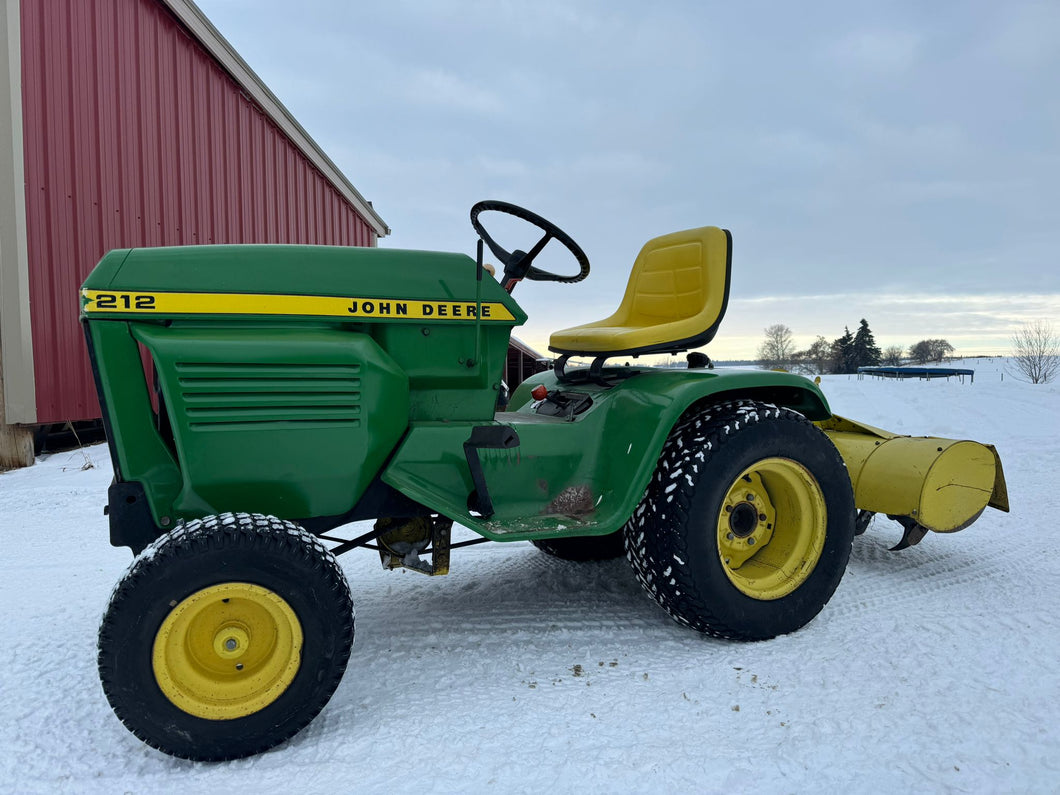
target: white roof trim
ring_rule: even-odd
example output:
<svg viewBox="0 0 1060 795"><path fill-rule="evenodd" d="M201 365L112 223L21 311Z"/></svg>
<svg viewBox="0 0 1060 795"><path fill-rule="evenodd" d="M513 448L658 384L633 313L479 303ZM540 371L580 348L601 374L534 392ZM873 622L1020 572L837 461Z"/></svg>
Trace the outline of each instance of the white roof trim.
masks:
<svg viewBox="0 0 1060 795"><path fill-rule="evenodd" d="M190 0L162 0L203 45L299 148L312 163L332 182L335 187L357 210L380 237L389 235L390 229L368 201L364 198L261 80L195 4Z"/></svg>
<svg viewBox="0 0 1060 795"><path fill-rule="evenodd" d="M549 356L544 356L535 350L518 338L513 335L509 338L510 347L514 347L521 352L539 361L547 361L555 357Z"/></svg>

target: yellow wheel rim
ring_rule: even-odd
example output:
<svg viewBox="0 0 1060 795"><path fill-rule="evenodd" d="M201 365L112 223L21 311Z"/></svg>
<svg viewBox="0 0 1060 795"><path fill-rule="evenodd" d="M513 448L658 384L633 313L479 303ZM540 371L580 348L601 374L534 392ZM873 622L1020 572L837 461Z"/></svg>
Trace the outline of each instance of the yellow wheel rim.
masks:
<svg viewBox="0 0 1060 795"><path fill-rule="evenodd" d="M761 460L742 472L731 485L725 496L717 522L717 545L725 575L744 595L761 600L774 600L792 593L807 580L821 556L826 535L827 515L823 493L814 476L802 465L789 459L776 457Z"/></svg>
<svg viewBox="0 0 1060 795"><path fill-rule="evenodd" d="M230 582L209 587L192 594L174 607L162 624L155 638L152 661L155 678L164 695L181 710L201 718L216 720L230 720L257 712L275 701L291 684L300 666L303 635L299 620L285 600L268 589L250 583Z"/></svg>

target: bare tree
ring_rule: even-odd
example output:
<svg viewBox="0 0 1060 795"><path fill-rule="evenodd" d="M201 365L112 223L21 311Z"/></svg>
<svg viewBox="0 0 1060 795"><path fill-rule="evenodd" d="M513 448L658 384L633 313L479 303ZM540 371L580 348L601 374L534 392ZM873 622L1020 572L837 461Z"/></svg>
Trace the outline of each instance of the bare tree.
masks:
<svg viewBox="0 0 1060 795"><path fill-rule="evenodd" d="M1013 356L1013 364L1019 375L1034 384L1049 383L1060 371L1060 336L1048 321L1036 320L1026 324L1012 336Z"/></svg>
<svg viewBox="0 0 1060 795"><path fill-rule="evenodd" d="M795 371L805 374L823 374L827 372L831 361L831 345L825 337L818 335L808 349L793 354L793 362L795 366Z"/></svg>
<svg viewBox="0 0 1060 795"><path fill-rule="evenodd" d="M764 329L765 339L758 349L758 365L764 369L770 369L790 366L794 351L794 344L791 329L783 324L775 324Z"/></svg>
<svg viewBox="0 0 1060 795"><path fill-rule="evenodd" d="M928 341L931 344L932 360L938 362L942 362L944 358L948 357L955 352L955 348L946 339L933 339Z"/></svg>
<svg viewBox="0 0 1060 795"><path fill-rule="evenodd" d="M885 348L881 356L881 364L888 366L901 366L905 354L903 346L893 345Z"/></svg>
<svg viewBox="0 0 1060 795"><path fill-rule="evenodd" d="M945 357L954 352L954 348L946 339L930 339L923 340L910 347L909 352L909 356L915 361L920 364L924 364L928 362L941 362Z"/></svg>

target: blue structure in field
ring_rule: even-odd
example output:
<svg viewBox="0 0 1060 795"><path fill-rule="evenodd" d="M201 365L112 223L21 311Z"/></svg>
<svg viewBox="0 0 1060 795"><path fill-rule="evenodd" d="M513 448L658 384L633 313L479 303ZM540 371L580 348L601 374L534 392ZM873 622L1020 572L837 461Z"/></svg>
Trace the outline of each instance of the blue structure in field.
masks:
<svg viewBox="0 0 1060 795"><path fill-rule="evenodd" d="M859 367L857 372L859 379L864 375L870 375L875 377L904 379L909 378L916 378L925 379L959 377L963 383L964 376L969 376L974 384L974 370L970 369L925 367L868 366L870 367Z"/></svg>

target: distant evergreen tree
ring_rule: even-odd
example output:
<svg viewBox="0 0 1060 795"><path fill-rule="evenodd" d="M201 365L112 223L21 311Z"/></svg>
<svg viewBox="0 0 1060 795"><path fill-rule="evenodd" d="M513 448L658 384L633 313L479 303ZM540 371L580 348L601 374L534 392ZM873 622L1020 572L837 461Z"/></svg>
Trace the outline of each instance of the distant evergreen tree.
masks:
<svg viewBox="0 0 1060 795"><path fill-rule="evenodd" d="M867 366L879 366L881 357L881 352L875 341L866 319L862 318L858 329L853 339L851 353L852 372L856 372L858 367Z"/></svg>
<svg viewBox="0 0 1060 795"><path fill-rule="evenodd" d="M854 337L846 326L844 335L834 340L831 347L832 353L832 372L842 374L856 372L853 355Z"/></svg>

